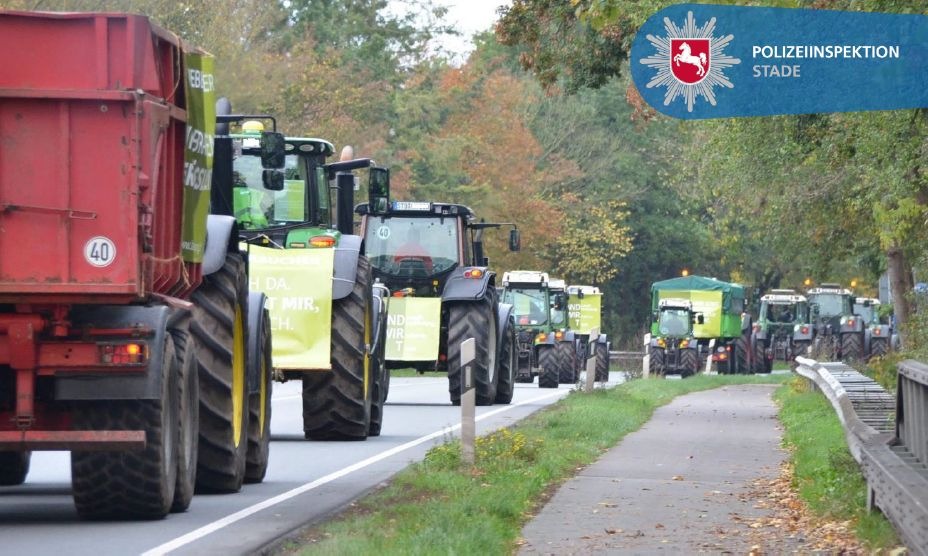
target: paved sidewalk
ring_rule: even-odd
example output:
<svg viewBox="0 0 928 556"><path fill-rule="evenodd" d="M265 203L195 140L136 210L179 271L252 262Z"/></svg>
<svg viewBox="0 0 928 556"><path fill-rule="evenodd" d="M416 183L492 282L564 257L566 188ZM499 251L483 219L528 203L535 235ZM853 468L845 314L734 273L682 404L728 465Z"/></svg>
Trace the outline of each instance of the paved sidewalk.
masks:
<svg viewBox="0 0 928 556"><path fill-rule="evenodd" d="M684 395L656 411L649 422L564 485L531 522L524 527L521 554L665 554L722 553L747 554L757 541L749 524L756 518L772 515L770 510L755 508L756 502L749 494L751 483L758 478L775 478L786 455L781 448L781 430L771 396L776 385L742 385ZM800 540L787 538L773 546L763 546L765 552L785 553L801 549Z"/></svg>

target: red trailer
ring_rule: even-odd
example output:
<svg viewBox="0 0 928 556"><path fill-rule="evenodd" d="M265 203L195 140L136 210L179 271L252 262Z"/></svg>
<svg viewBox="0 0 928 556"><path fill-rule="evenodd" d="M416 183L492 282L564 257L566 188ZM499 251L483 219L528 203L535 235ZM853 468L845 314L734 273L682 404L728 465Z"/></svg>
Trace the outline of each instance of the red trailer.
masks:
<svg viewBox="0 0 928 556"><path fill-rule="evenodd" d="M195 95L211 103L212 75L190 66L191 54L204 56L142 16L122 14L0 12L0 485L20 484L26 477L31 450L71 450L73 493L80 515L155 518L187 508L195 486L216 491L237 491L246 477L260 481L267 463L267 423L249 423L249 404L270 398L263 379L250 397L246 360L263 355L245 352L249 312L244 258L238 254L230 217L207 216L209 190L208 168L197 171L185 150L211 155L212 131L195 128L191 121ZM209 242L184 237L185 224L202 236L209 221ZM207 199L193 210L197 191Z"/></svg>

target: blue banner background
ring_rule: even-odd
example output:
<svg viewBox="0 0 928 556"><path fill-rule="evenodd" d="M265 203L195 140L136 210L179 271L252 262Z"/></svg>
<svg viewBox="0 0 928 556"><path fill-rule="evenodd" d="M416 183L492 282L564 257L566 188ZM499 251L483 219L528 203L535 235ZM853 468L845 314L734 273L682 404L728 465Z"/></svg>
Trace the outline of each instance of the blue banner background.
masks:
<svg viewBox="0 0 928 556"><path fill-rule="evenodd" d="M927 16L799 9L726 6L703 4L679 4L661 10L646 21L636 35L631 52L631 73L636 86L647 103L668 116L687 119L915 108L928 106L928 20ZM734 36L721 53L741 61L721 71L734 88L718 85L711 88L716 100L715 107L703 96L697 96L690 112L684 99L680 95L665 107L666 85L646 87L659 71L641 62L645 58L657 56L658 52L646 35L669 39L664 19L669 18L679 29L685 26L688 12L692 12L697 30L714 18L713 42L732 34ZM752 57L752 48L756 46L809 45L872 45L899 46L899 58L873 58L787 59ZM753 77L754 65L800 66L800 77ZM713 72L713 55L708 72Z"/></svg>

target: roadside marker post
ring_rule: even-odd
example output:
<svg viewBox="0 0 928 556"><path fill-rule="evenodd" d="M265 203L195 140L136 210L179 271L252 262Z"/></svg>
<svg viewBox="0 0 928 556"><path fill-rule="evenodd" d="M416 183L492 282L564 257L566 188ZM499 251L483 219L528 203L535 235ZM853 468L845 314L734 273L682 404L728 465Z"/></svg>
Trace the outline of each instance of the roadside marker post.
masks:
<svg viewBox="0 0 928 556"><path fill-rule="evenodd" d="M593 391L596 377L595 366L596 368L595 355L595 343L599 335L599 329L595 327L585 339L587 343L585 367L586 373L585 392L589 393Z"/></svg>
<svg viewBox="0 0 928 556"><path fill-rule="evenodd" d="M461 343L461 358L460 362L462 370L461 381L461 412L462 417L461 428L462 460L466 465L473 466L475 462L475 396L472 363L475 358L475 338L469 338Z"/></svg>

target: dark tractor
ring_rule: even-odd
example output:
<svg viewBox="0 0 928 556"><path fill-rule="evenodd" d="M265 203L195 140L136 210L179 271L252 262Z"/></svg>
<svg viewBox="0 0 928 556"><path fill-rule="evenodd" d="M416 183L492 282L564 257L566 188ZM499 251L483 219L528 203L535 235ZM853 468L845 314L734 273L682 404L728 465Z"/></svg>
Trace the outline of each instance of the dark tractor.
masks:
<svg viewBox="0 0 928 556"><path fill-rule="evenodd" d="M860 317L864 325L863 352L867 358L878 357L885 355L895 347L896 339L889 323L885 319L881 318L879 309L881 305L879 299L858 297L854 300L853 311L856 316Z"/></svg>
<svg viewBox="0 0 928 556"><path fill-rule="evenodd" d="M774 361L791 362L797 355L807 356L812 340L813 328L809 318L809 303L805 297L790 289L775 289L762 297L757 321L753 325L752 341L753 352L759 356L753 360L755 373L770 373Z"/></svg>
<svg viewBox="0 0 928 556"><path fill-rule="evenodd" d="M513 252L519 250L519 233L514 224L481 223L469 207L457 204L429 202L390 201L388 183L371 184L369 202L354 208L361 217L361 234L364 239L363 250L371 262L375 279L388 287L394 294L389 298L386 359L390 368L412 367L422 372L433 369L447 372L451 403L460 404L462 374L461 343L474 337L476 356L472 365L477 405L508 404L512 400L517 352L511 305L500 303L495 274L484 254L483 234L486 229L512 226L508 245Z"/></svg>
<svg viewBox="0 0 928 556"><path fill-rule="evenodd" d="M823 284L819 287L810 289L806 295L809 302L814 334L812 350L818 359L824 357L832 360L855 361L862 360L864 353L864 320L854 315L853 310L854 297L851 291L836 284Z"/></svg>

